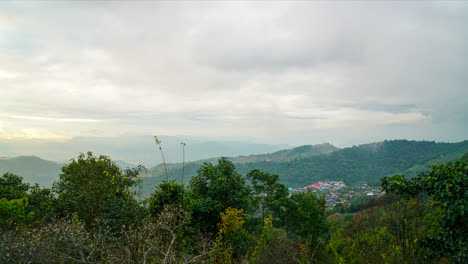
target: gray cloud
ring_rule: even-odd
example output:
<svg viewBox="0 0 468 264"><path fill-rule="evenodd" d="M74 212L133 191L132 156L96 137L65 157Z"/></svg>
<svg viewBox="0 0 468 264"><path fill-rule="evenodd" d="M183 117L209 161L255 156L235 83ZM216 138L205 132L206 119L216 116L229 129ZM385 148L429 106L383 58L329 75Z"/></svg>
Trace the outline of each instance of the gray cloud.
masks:
<svg viewBox="0 0 468 264"><path fill-rule="evenodd" d="M0 138L70 138L75 136L116 135L127 133L208 136L247 136L293 144L331 142L343 144L389 138L439 139L453 141L464 139L468 131L467 113L468 97L467 80L468 35L464 28L468 21L468 4L461 2L401 2L381 3L359 2L232 2L212 3L128 2L7 2L0 5Z"/></svg>

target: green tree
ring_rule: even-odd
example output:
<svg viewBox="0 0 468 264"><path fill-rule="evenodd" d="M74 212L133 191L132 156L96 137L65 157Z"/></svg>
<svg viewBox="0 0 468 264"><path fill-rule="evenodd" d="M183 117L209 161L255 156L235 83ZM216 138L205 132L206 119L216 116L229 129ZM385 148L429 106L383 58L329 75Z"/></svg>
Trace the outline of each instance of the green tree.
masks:
<svg viewBox="0 0 468 264"><path fill-rule="evenodd" d="M131 189L139 183L138 175L141 168L122 170L107 156L94 157L90 151L87 155L81 154L69 164L63 167L60 176L60 180L54 184L58 195L58 208L62 214L70 214L76 212L81 220L82 220L89 226L94 223L99 219L115 224L123 224L121 219L131 219L137 215L138 208L133 195L137 193ZM131 220L126 222L131 225Z"/></svg>
<svg viewBox="0 0 468 264"><path fill-rule="evenodd" d="M155 191L149 199L149 205L148 210L150 214L154 217L159 215L163 210L165 206L170 205L184 205L185 199L185 192L184 185L175 183L175 181L168 182L164 182L158 186L157 186Z"/></svg>
<svg viewBox="0 0 468 264"><path fill-rule="evenodd" d="M54 216L54 210L56 203L56 199L52 190L48 188L41 188L38 184L34 184L29 190L27 196L29 201L28 210L34 212L35 219L36 221L40 220L49 219Z"/></svg>
<svg viewBox="0 0 468 264"><path fill-rule="evenodd" d="M192 178L190 182L190 208L192 212L192 217L193 221L197 227L212 232L216 232L216 225L220 220L220 213L225 211L229 207L239 209L250 212L252 205L251 187L247 186L244 178L237 171L233 163L225 158L220 158L217 165L209 163L205 163L197 170L197 175Z"/></svg>
<svg viewBox="0 0 468 264"><path fill-rule="evenodd" d="M302 238L313 242L323 235L328 231L326 205L325 199L316 195L314 192L309 191L292 195L290 198L285 200L284 205L284 212L282 216L282 223L285 227L287 231L292 233Z"/></svg>
<svg viewBox="0 0 468 264"><path fill-rule="evenodd" d="M463 161L468 161L468 152L464 154L460 159Z"/></svg>
<svg viewBox="0 0 468 264"><path fill-rule="evenodd" d="M381 178L382 188L385 192L390 193L413 197L420 194L427 194L435 207L442 211L442 216L440 220L440 228L428 235L424 243L430 250L429 257L434 258L444 256L448 256L452 257L454 262L461 263L468 259L468 240L466 235L468 232L468 225L466 219L468 211L468 162L460 160L446 164L434 164L430 166L430 171L421 173L416 177L412 179L408 179L401 175L397 175L389 177Z"/></svg>
<svg viewBox="0 0 468 264"><path fill-rule="evenodd" d="M28 183L23 183L23 178L20 176L7 172L1 177L0 178L0 198L5 198L8 200L16 199L20 199L26 197L30 186Z"/></svg>
<svg viewBox="0 0 468 264"><path fill-rule="evenodd" d="M23 177L9 173L5 173L0 179L0 198L4 198L11 201L16 200L22 200L21 206L26 214L33 213L35 221L53 216L53 207L55 202L55 198L51 189L46 188L42 188L37 184L32 186L27 183L23 183ZM20 202L16 202L14 206L19 206Z"/></svg>
<svg viewBox="0 0 468 264"><path fill-rule="evenodd" d="M24 224L28 223L32 220L34 216L34 212L27 212L26 208L28 204L28 199L26 198L8 200L5 198L0 198L0 228L11 228L20 224Z"/></svg>
<svg viewBox="0 0 468 264"><path fill-rule="evenodd" d="M272 174L263 172L257 169L256 169L249 172L246 176L252 184L254 197L255 202L259 205L262 213L262 220L265 224L266 215L271 214L274 216L279 216L281 209L281 201L287 197L288 193L287 189L283 184L279 183L279 176L276 174Z"/></svg>

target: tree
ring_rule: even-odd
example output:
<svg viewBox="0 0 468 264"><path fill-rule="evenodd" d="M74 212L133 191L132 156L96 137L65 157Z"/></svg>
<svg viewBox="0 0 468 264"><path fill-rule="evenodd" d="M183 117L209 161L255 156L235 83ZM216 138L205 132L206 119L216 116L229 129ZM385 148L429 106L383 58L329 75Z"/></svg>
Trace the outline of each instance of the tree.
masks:
<svg viewBox="0 0 468 264"><path fill-rule="evenodd" d="M21 224L27 224L32 220L34 216L34 212L27 212L26 208L28 204L28 198L14 199L8 200L5 198L0 198L0 229L5 228L11 228Z"/></svg>
<svg viewBox="0 0 468 264"><path fill-rule="evenodd" d="M54 216L54 208L56 203L56 199L52 190L48 188L42 188L37 184L36 184L29 188L28 194L28 198L29 202L27 209L30 211L34 212L34 216L36 220L40 220L49 219Z"/></svg>
<svg viewBox="0 0 468 264"><path fill-rule="evenodd" d="M38 220L53 216L53 207L55 199L51 190L52 189L42 188L37 184L32 186L27 183L23 183L23 177L10 173L5 173L0 179L0 199L4 198L5 200L9 200L11 205L20 206L25 213L34 216L35 220ZM4 205L6 205L6 201L4 201ZM16 200L16 202L12 201Z"/></svg>
<svg viewBox="0 0 468 264"><path fill-rule="evenodd" d="M205 162L197 171L197 175L192 178L190 182L190 206L192 213L193 222L201 229L213 232L216 232L216 225L220 220L220 213L225 211L229 207L243 210L249 212L252 206L251 190L240 173L238 173L233 163L225 158L220 158L217 165Z"/></svg>
<svg viewBox="0 0 468 264"><path fill-rule="evenodd" d="M468 224L466 218L468 211L468 161L459 160L445 164L434 164L430 166L430 171L421 173L416 177L411 180L401 175L381 178L381 184L382 188L385 192L410 197L422 194L426 194L431 200L433 204L437 209L442 211L442 216L440 220L440 228L427 236L424 243L430 250L429 257L434 258L444 256L451 256L456 263L463 263L468 257L468 240L466 235L468 232Z"/></svg>
<svg viewBox="0 0 468 264"><path fill-rule="evenodd" d="M63 167L60 176L60 180L54 184L58 195L58 207L62 214L66 214L77 213L80 219L84 221L88 226L96 222L100 219L104 221L111 222L115 225L123 224L121 219L125 219L129 220L135 216L137 208L136 202L133 196L136 192L131 188L139 183L138 175L141 167L134 169L129 169L122 171L111 159L105 156L94 157L90 151L87 155L81 154L69 164ZM130 225L132 221L127 221Z"/></svg>
<svg viewBox="0 0 468 264"><path fill-rule="evenodd" d="M262 220L265 224L265 219L268 214L271 214L275 216L279 216L281 209L281 201L288 196L288 192L284 184L279 183L279 177L277 174L273 174L262 172L256 169L249 172L246 176L252 184L254 197L255 202L259 205L262 213Z"/></svg>
<svg viewBox="0 0 468 264"><path fill-rule="evenodd" d="M327 216L325 199L316 195L314 192L309 191L306 192L295 194L284 201L284 213L282 217L282 223L285 227L287 231L309 241L314 241L328 231L328 228L326 220Z"/></svg>
<svg viewBox="0 0 468 264"><path fill-rule="evenodd" d="M1 177L0 178L0 198L5 198L8 200L17 199L25 198L30 187L28 183L23 183L23 178L20 176L7 172Z"/></svg>
<svg viewBox="0 0 468 264"><path fill-rule="evenodd" d="M150 214L154 217L160 214L164 210L165 206L169 205L178 206L183 206L185 201L185 192L184 185L175 183L175 181L171 181L169 182L164 182L158 186L157 186L155 191L149 199L149 207L148 209Z"/></svg>

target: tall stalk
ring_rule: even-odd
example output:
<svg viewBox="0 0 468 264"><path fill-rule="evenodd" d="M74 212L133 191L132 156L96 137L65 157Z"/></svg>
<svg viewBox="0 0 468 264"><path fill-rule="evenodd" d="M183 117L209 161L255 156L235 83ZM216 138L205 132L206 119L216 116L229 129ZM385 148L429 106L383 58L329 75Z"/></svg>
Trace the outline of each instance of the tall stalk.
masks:
<svg viewBox="0 0 468 264"><path fill-rule="evenodd" d="M186 143L182 142L180 144L182 145L183 161L182 176L182 185L184 182L184 173L185 157L185 149Z"/></svg>
<svg viewBox="0 0 468 264"><path fill-rule="evenodd" d="M164 155L162 149L161 145L162 141L159 140L157 136L154 136L155 142L158 145L161 152L162 157L164 165L165 170L166 182L168 182L168 180L167 169Z"/></svg>

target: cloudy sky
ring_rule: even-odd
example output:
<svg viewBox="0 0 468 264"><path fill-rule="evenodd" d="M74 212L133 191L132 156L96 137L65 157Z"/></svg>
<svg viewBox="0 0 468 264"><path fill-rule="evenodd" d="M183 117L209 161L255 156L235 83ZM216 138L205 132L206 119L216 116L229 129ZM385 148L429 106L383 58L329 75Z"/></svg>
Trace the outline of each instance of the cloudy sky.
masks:
<svg viewBox="0 0 468 264"><path fill-rule="evenodd" d="M397 138L420 139L452 142L468 139L468 2L337 2L300 1L288 2L208 2L100 1L0 2L0 139L32 139L63 140L78 136L116 136L124 134L186 135L204 137L252 138L266 143L311 144L326 142L345 145Z"/></svg>

